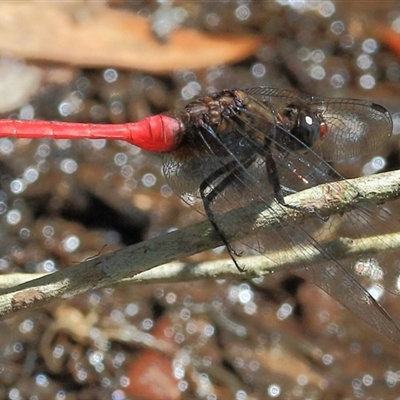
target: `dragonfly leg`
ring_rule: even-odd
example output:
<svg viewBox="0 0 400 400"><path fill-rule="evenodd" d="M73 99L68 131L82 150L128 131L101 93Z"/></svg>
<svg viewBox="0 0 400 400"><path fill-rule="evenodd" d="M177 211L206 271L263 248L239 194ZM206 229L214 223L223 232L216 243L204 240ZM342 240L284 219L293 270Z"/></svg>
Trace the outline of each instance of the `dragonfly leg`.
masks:
<svg viewBox="0 0 400 400"><path fill-rule="evenodd" d="M231 161L211 174L201 183L199 188L205 211L210 222L217 233L228 250L229 254L237 269L241 272L245 271L237 262L234 256L240 257L241 253L236 252L229 243L221 229L215 221L214 213L211 206L216 197L220 195L224 190L238 180L237 170L244 168L248 168L254 160L251 158L239 166L236 160ZM222 175L226 175L221 181L214 186L213 184L216 180L220 179ZM205 192L209 189L208 193Z"/></svg>
<svg viewBox="0 0 400 400"><path fill-rule="evenodd" d="M272 154L269 142L266 142L265 146L265 151L264 153L266 169L269 182L272 188L275 198L279 203L283 205L288 206L285 201L282 192L282 187L280 183L280 179L275 160Z"/></svg>

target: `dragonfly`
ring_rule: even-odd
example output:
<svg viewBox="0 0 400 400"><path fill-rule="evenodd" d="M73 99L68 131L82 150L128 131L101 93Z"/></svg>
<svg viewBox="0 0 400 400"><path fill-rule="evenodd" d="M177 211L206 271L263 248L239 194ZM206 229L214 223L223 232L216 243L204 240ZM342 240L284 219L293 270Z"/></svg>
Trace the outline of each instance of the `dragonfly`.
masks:
<svg viewBox="0 0 400 400"><path fill-rule="evenodd" d="M336 260L322 244L327 237L341 234L337 227L342 225L353 232L355 238L362 236L360 232L369 231L372 237L386 222L380 217L382 209L374 204L368 204L363 208L328 221L317 214L306 223L300 223L290 218L278 228L268 231L261 229L240 242L245 246L235 247L227 240L223 227L217 221L220 214L239 208L249 209L261 203L270 208L273 203L286 211L293 207L285 202L285 196L319 184L345 179L330 165L334 162L355 158L380 148L391 136L393 124L390 114L384 107L371 101L341 98L315 97L289 90L264 87L254 88L226 90L199 98L191 102L180 112L169 115L155 115L133 123L112 125L34 121L0 120L0 136L11 136L16 138L93 139L113 139L126 141L145 150L164 154L163 172L169 185L187 203L205 213L237 267L241 270L240 259L243 249L267 255L277 247L288 253L301 251L310 245L321 252L326 262L321 265L311 267L300 263L292 271L317 285L370 325L393 340L400 342L400 330L390 316L362 285L354 272L372 265L388 277L395 275L378 257L365 260L350 260L348 265ZM385 209L387 221L393 219ZM242 218L253 218L250 212Z"/></svg>

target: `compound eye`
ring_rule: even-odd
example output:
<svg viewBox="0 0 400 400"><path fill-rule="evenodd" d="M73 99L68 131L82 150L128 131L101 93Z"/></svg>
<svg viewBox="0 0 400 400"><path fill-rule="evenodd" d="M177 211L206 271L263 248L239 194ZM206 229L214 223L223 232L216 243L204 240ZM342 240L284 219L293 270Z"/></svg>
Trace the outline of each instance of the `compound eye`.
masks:
<svg viewBox="0 0 400 400"><path fill-rule="evenodd" d="M296 134L297 138L303 142L306 146L311 147L314 145L319 138L320 134L320 123L319 118L315 114L307 112L303 110L299 112L298 117L296 130Z"/></svg>

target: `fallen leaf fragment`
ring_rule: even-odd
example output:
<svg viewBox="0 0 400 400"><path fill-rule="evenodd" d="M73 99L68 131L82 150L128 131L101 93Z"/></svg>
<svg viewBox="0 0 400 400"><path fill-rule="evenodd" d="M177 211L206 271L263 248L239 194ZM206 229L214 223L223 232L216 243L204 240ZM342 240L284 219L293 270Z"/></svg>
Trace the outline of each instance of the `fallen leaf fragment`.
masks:
<svg viewBox="0 0 400 400"><path fill-rule="evenodd" d="M388 26L380 25L375 25L371 30L374 36L380 40L380 42L389 48L393 51L400 57L400 33L395 31L395 30Z"/></svg>
<svg viewBox="0 0 400 400"><path fill-rule="evenodd" d="M212 66L241 60L254 53L261 42L261 38L250 35L212 35L191 29L179 28L172 30L168 43L160 43L151 32L150 22L146 19L131 13L104 7L92 12L85 18L78 19L57 2L51 3L24 2L20 3L0 3L0 54L33 60L60 62L82 67L112 67L140 70L152 73L168 73L178 69L202 69Z"/></svg>
<svg viewBox="0 0 400 400"><path fill-rule="evenodd" d="M38 68L33 66L29 66L22 62L4 57L0 59L0 113L4 113L16 109L26 103L39 87L42 79L42 71Z"/></svg>

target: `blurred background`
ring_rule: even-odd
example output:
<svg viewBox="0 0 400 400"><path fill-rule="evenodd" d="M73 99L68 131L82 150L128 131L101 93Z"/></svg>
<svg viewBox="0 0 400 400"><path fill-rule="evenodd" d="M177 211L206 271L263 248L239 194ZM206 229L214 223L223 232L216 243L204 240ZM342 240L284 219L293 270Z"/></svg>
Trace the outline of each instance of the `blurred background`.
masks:
<svg viewBox="0 0 400 400"><path fill-rule="evenodd" d="M348 177L374 172L373 157L380 155L380 170L398 169L400 121L400 4L389 1L344 2L340 1L151 1L107 0L102 1L0 2L0 113L3 118L52 120L103 123L124 123L162 112L179 110L198 95L223 89L259 86L289 88L315 95L369 99L388 107L394 119L394 134L386 149L348 165L336 165ZM1 322L0 349L0 399L85 399L151 399L155 400L202 399L389 399L398 397L400 381L400 356L398 345L381 336L315 286L289 276L276 276L256 282L245 280L117 287L90 292ZM174 195L161 174L162 158L121 142L11 139L0 138L0 273L51 272L190 224L203 219ZM384 307L400 321L400 299L389 295L383 298ZM221 257L220 250L195 255L191 260L202 261Z"/></svg>

